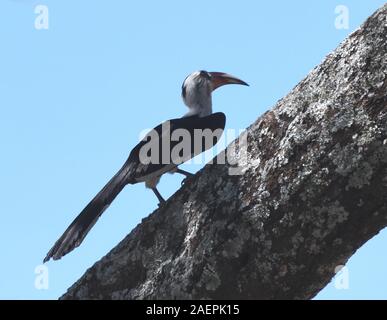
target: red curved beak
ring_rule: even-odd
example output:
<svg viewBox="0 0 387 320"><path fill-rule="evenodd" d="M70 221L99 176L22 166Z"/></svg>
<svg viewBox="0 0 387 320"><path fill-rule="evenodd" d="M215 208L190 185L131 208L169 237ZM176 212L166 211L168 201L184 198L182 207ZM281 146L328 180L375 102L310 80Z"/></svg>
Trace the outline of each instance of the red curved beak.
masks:
<svg viewBox="0 0 387 320"><path fill-rule="evenodd" d="M229 74L220 72L209 72L211 76L212 87L213 89L214 90L224 85L231 84L236 84L249 86L247 83L242 80L235 77Z"/></svg>

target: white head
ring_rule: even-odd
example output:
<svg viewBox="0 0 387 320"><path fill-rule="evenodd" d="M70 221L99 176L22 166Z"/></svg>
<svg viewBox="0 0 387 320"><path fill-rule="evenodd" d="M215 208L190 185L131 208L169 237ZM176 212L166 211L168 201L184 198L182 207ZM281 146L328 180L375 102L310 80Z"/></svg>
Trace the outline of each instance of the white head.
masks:
<svg viewBox="0 0 387 320"><path fill-rule="evenodd" d="M196 71L189 75L184 81L182 87L182 98L190 110L185 116L197 115L203 117L212 114L212 92L221 86L228 84L235 84L248 85L247 83L235 77L225 73L218 72Z"/></svg>

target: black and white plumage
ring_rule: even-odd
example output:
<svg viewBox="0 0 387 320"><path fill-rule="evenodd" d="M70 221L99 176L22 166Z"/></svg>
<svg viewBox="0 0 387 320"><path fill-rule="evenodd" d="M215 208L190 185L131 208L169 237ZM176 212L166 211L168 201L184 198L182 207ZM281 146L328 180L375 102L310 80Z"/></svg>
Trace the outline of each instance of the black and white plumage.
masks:
<svg viewBox="0 0 387 320"><path fill-rule="evenodd" d="M168 121L168 131L164 130L166 123L160 124L152 130L160 139L156 140L156 144L159 144L159 154L158 161L146 163L141 158L141 150L149 141L143 140L133 148L127 160L121 168L93 199L89 203L75 219L46 255L44 262L51 259L58 260L81 244L87 234L102 214L126 185L142 182L153 191L161 203L165 202L156 187L161 175L167 172L175 172L190 176L188 172L178 169L178 165L205 151L216 144L220 138L224 128L226 119L222 112L212 113L212 92L217 88L226 84L237 84L248 85L243 81L225 73L198 71L189 75L184 81L182 87L182 98L189 109L188 113L181 118L172 119ZM210 130L215 133L210 144L201 141L199 149L194 143L194 138L190 142L190 153L176 159L172 159L171 152L180 141L174 141L171 137L173 131L183 129L193 137L195 130ZM162 143L162 138L171 142L166 146ZM168 160L163 160L166 153Z"/></svg>

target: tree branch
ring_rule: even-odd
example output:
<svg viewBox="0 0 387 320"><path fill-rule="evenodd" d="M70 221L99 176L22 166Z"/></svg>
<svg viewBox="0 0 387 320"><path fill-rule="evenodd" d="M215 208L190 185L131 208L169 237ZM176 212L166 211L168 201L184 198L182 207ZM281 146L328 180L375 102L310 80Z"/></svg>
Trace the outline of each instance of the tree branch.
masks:
<svg viewBox="0 0 387 320"><path fill-rule="evenodd" d="M207 165L186 185L173 195L165 207L154 212L146 218L115 248L86 272L84 276L69 289L62 299L229 299L309 299L318 293L333 277L336 266L344 264L357 249L387 225L387 57L386 52L387 40L386 21L387 5L384 5L347 39L286 96L247 129L247 155L243 153L242 144L237 140L229 148L236 150L233 160L237 160L242 168L242 175L229 175L232 165Z"/></svg>

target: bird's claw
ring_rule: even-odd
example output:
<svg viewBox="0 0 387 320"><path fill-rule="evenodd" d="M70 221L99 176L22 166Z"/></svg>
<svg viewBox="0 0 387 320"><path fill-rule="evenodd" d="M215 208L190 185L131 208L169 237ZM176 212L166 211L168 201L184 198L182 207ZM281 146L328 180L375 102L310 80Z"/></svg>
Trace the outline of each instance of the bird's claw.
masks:
<svg viewBox="0 0 387 320"><path fill-rule="evenodd" d="M191 181L194 176L194 175L190 176L186 176L181 182L181 186L182 186Z"/></svg>
<svg viewBox="0 0 387 320"><path fill-rule="evenodd" d="M164 206L165 206L166 202L167 201L163 200L159 202L158 207L161 208Z"/></svg>

